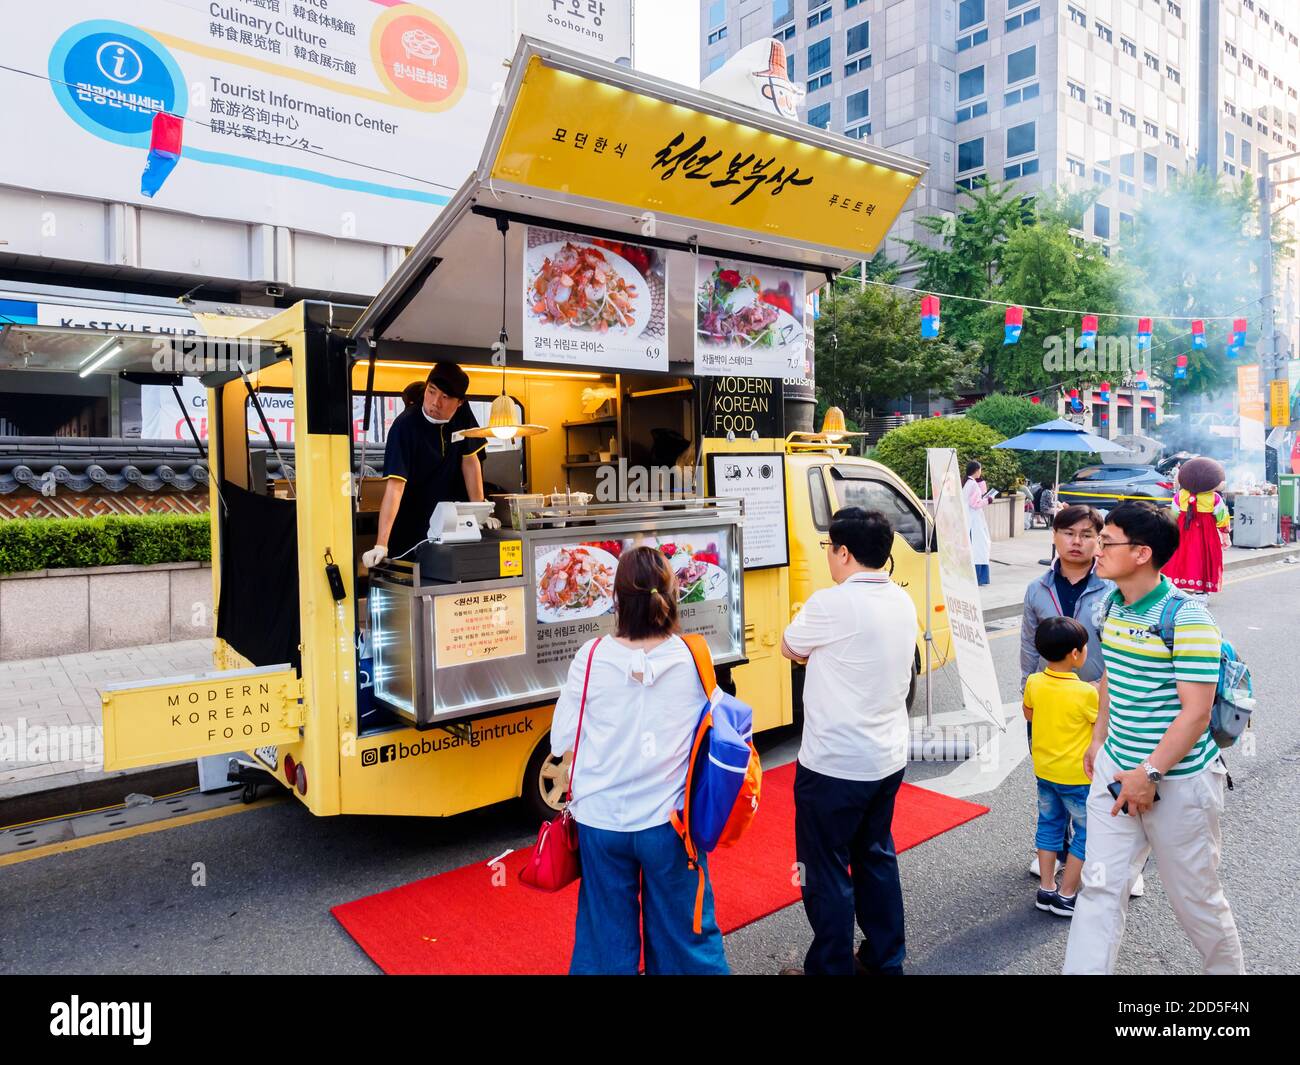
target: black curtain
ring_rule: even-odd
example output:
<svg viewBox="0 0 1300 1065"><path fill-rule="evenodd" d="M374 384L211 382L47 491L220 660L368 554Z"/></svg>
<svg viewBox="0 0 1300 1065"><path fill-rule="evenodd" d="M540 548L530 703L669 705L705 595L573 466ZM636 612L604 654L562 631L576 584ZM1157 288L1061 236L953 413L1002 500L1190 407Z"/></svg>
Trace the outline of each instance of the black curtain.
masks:
<svg viewBox="0 0 1300 1065"><path fill-rule="evenodd" d="M227 508L221 536L221 565L217 635L257 666L291 663L296 670L301 668L296 502L258 494L223 481L221 491Z"/></svg>

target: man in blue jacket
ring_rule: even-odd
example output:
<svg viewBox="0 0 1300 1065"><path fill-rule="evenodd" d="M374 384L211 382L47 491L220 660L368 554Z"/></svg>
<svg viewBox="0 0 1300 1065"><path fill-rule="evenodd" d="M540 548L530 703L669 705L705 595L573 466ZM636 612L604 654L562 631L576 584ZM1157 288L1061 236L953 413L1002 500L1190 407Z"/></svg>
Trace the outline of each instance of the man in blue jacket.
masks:
<svg viewBox="0 0 1300 1065"><path fill-rule="evenodd" d="M1088 656L1079 678L1097 686L1105 667L1099 639L1106 601L1114 587L1113 582L1097 577L1095 569L1099 535L1104 525L1100 512L1090 506L1077 504L1064 507L1052 520L1056 559L1042 577L1030 583L1025 593L1020 642L1021 692L1030 675L1046 667L1035 648L1035 634L1040 623L1048 617L1066 616L1079 621L1088 632ZM1131 894L1139 897L1145 889L1141 875L1134 882ZM1030 867L1031 874L1039 877L1039 861L1035 855Z"/></svg>

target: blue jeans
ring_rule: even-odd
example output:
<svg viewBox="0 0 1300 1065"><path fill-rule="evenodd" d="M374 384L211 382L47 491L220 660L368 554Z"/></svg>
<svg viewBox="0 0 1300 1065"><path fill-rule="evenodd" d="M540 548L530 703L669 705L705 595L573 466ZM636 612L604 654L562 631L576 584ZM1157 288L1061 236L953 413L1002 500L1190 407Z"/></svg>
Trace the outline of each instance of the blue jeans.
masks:
<svg viewBox="0 0 1300 1065"><path fill-rule="evenodd" d="M795 794L796 855L804 874L803 903L814 937L805 959L804 972L810 975L854 975L854 916L865 937L858 958L871 974L901 974L905 953L903 900L891 827L896 796L903 779L904 770L877 781L851 781L819 774L799 764L796 771Z"/></svg>
<svg viewBox="0 0 1300 1065"><path fill-rule="evenodd" d="M579 825L578 835L582 868L571 975L637 975L641 963L643 922L645 972L650 975L727 975L729 970L714 913L713 895L705 861L706 880L701 935L693 933L694 908L699 874L688 868L684 845L670 823L634 832L620 832Z"/></svg>
<svg viewBox="0 0 1300 1065"><path fill-rule="evenodd" d="M1036 848L1042 850L1060 851L1066 842L1067 826L1073 830L1069 840L1069 853L1080 860L1085 858L1086 830L1086 807L1090 785L1063 785L1037 778L1038 793L1038 818L1035 842Z"/></svg>
<svg viewBox="0 0 1300 1065"><path fill-rule="evenodd" d="M1068 856L1070 837L1069 825L1067 822L1065 838L1058 850L1057 855L1059 861L1064 864ZM1032 720L1026 720L1028 743L1029 748L1032 752ZM1033 770L1032 756L1029 763L1031 771Z"/></svg>
<svg viewBox="0 0 1300 1065"><path fill-rule="evenodd" d="M990 570L990 564L976 564L974 566L977 578L977 582L979 586L986 586L991 583Z"/></svg>

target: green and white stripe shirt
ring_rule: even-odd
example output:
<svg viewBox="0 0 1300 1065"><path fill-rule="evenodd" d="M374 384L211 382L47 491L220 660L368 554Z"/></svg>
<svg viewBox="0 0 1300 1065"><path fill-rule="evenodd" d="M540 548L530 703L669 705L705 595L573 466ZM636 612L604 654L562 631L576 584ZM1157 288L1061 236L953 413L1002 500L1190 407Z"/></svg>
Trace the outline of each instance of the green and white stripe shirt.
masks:
<svg viewBox="0 0 1300 1065"><path fill-rule="evenodd" d="M1119 592L1112 593L1109 612L1101 636L1109 696L1109 718L1105 750L1122 770L1136 769L1149 757L1181 710L1177 682L1217 683L1222 636L1207 608L1199 600L1190 600L1178 609L1174 629L1174 647L1172 656L1158 632L1162 608L1175 589L1164 576L1152 591L1131 605L1125 605ZM1167 777L1186 777L1202 771L1215 759L1218 750L1208 728Z"/></svg>

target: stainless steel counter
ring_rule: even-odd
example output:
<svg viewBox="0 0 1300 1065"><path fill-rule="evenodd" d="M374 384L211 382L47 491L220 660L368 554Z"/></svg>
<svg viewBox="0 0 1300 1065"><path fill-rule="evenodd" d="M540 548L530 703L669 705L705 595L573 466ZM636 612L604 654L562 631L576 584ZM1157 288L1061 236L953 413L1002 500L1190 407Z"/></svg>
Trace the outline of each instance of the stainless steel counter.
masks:
<svg viewBox="0 0 1300 1065"><path fill-rule="evenodd" d="M371 572L369 605L375 698L418 727L435 727L454 720L554 701L576 652L589 638L614 632L613 577L621 551L644 543L662 549L679 574L681 629L704 634L718 666L744 660L741 501L734 499L692 499L548 508L544 513L530 514L510 539L522 546L522 559L510 553L520 548L502 548L502 572L518 567L517 575L460 583L424 582L416 564L387 562ZM566 574L579 567L594 578L577 593L569 588Z"/></svg>

